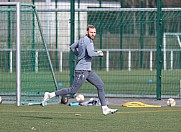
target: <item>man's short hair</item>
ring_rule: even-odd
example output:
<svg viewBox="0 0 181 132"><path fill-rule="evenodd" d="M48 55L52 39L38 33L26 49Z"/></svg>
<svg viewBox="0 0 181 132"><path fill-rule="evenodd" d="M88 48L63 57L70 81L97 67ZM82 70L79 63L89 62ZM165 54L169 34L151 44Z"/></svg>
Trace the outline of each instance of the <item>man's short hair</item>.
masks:
<svg viewBox="0 0 181 132"><path fill-rule="evenodd" d="M92 25L88 25L87 27L87 31L89 31L89 28L94 28L96 27Z"/></svg>

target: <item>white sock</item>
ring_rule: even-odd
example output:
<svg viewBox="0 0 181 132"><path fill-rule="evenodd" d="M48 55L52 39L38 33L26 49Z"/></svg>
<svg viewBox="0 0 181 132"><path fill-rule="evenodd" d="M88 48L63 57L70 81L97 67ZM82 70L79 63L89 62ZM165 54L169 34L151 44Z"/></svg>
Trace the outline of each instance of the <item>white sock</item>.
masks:
<svg viewBox="0 0 181 132"><path fill-rule="evenodd" d="M55 93L56 92L52 92L51 94L50 92L50 98L52 98L56 96Z"/></svg>

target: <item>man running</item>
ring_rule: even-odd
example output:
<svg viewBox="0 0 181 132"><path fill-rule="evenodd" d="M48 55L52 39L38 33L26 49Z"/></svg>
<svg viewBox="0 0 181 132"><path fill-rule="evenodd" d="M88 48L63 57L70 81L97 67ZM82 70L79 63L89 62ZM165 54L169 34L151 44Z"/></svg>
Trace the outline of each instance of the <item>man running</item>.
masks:
<svg viewBox="0 0 181 132"><path fill-rule="evenodd" d="M117 109L111 109L107 106L105 97L104 88L104 84L100 77L93 71L92 72L91 66L92 62L92 57L104 56L102 51L94 51L94 46L93 41L96 35L96 28L92 25L88 25L87 30L87 34L83 37L71 45L70 48L77 57L77 64L75 68L75 77L73 83L73 85L69 88L64 88L51 93L47 92L45 92L44 97L42 101L42 106L45 106L46 101L56 96L71 94L75 94L77 93L79 89L86 80L97 88L98 96L101 103L102 109L103 114L105 115L117 112Z"/></svg>

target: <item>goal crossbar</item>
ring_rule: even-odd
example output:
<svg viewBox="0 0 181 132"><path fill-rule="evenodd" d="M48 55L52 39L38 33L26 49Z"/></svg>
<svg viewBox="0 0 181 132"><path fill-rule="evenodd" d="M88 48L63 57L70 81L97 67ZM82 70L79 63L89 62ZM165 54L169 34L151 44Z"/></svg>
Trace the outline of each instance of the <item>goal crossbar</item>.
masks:
<svg viewBox="0 0 181 132"><path fill-rule="evenodd" d="M115 7L113 8L95 8L79 9L75 9L75 12L85 12L92 11L90 12L103 11L113 11L117 12L124 11L129 12L142 11L140 12L149 11L157 11L157 8L125 8ZM62 9L57 8L53 9L37 9L38 12L70 12L70 9ZM162 8L162 11L181 11L181 8Z"/></svg>

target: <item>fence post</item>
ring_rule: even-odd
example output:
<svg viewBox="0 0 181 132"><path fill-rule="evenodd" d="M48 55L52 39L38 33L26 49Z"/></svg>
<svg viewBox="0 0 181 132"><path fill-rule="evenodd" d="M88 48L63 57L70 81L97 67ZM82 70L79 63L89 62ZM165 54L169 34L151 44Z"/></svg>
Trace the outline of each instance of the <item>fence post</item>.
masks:
<svg viewBox="0 0 181 132"><path fill-rule="evenodd" d="M119 27L120 37L119 35L120 39L120 49L123 49L123 19L124 13L122 11L118 14L120 14L120 18L119 22L120 28ZM120 70L124 69L123 68L123 62L124 64L123 57L123 51L120 51ZM124 3L122 0L120 3L120 8L123 8L124 7Z"/></svg>
<svg viewBox="0 0 181 132"><path fill-rule="evenodd" d="M58 69L58 27L59 29L58 24L58 14L59 13L55 12L55 27L56 25L55 35L56 37L55 38L56 52L56 69ZM55 7L57 10L58 5L57 7L58 2L57 1L59 0L55 0Z"/></svg>
<svg viewBox="0 0 181 132"><path fill-rule="evenodd" d="M166 61L166 34L164 32L163 37L163 53L164 57L163 55L164 59L163 57L163 65L164 63L163 67L164 65L164 70L168 69L167 68Z"/></svg>
<svg viewBox="0 0 181 132"><path fill-rule="evenodd" d="M128 55L128 71L131 71L131 50L129 50Z"/></svg>
<svg viewBox="0 0 181 132"><path fill-rule="evenodd" d="M35 54L35 71L37 74L38 70L38 51L36 49Z"/></svg>
<svg viewBox="0 0 181 132"><path fill-rule="evenodd" d="M162 6L161 8L162 4L162 0L158 0L157 3L157 52L156 56L157 60L156 58L157 70L157 82L156 91L156 95L158 100L161 100L161 79L162 75L161 77L162 65L163 62L162 57L162 50L161 52L162 46L162 41L163 43L162 37L163 39L162 30Z"/></svg>
<svg viewBox="0 0 181 132"><path fill-rule="evenodd" d="M74 26L75 22L74 24L75 16L75 0L71 0L70 11L70 17L71 15L70 23L70 27L71 27L70 31L71 29L70 34L70 46L73 42L74 44L74 33L75 35L74 30ZM74 56L72 51L70 51L70 56L69 54L70 60L69 58L70 62L69 60L70 68L70 85L72 85L74 77Z"/></svg>
<svg viewBox="0 0 181 132"><path fill-rule="evenodd" d="M10 51L10 73L12 73L12 68L13 62L12 49Z"/></svg>
<svg viewBox="0 0 181 132"><path fill-rule="evenodd" d="M106 70L108 73L109 69L109 50L106 50Z"/></svg>
<svg viewBox="0 0 181 132"><path fill-rule="evenodd" d="M151 49L150 54L150 71L152 71L152 61L153 57L152 53L153 51Z"/></svg>
<svg viewBox="0 0 181 132"><path fill-rule="evenodd" d="M100 47L98 48L102 49L102 45L103 35L103 31L102 33L103 29L102 31L103 23L102 25L103 15L102 14L104 13L100 12L99 19L100 20L99 23L99 29L100 39L99 43L100 41ZM101 71L102 67L102 57L100 57L99 60L99 65L100 63L99 68ZM99 3L99 8L103 7L102 6L102 1L100 0Z"/></svg>
<svg viewBox="0 0 181 132"><path fill-rule="evenodd" d="M60 49L60 58L59 67L59 71L62 72L62 51Z"/></svg>
<svg viewBox="0 0 181 132"><path fill-rule="evenodd" d="M173 70L173 50L169 51L171 52L170 57L170 69Z"/></svg>

